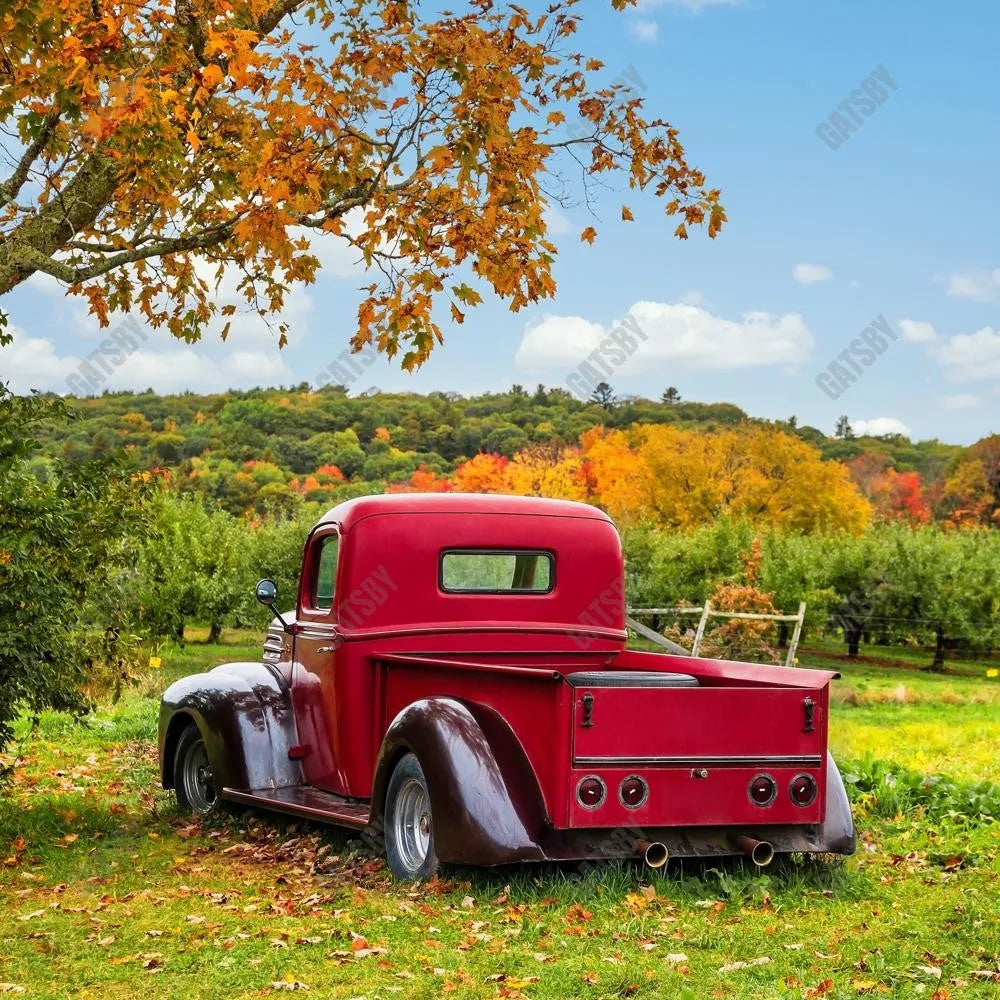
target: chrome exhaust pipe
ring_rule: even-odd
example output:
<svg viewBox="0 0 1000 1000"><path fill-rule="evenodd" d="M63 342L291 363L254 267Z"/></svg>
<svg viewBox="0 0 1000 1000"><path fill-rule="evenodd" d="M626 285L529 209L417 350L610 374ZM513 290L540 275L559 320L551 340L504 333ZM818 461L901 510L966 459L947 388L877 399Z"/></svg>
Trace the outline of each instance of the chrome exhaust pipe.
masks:
<svg viewBox="0 0 1000 1000"><path fill-rule="evenodd" d="M634 845L635 853L642 858L646 865L654 869L664 868L669 856L668 848L661 842L652 842L645 840L637 840Z"/></svg>
<svg viewBox="0 0 1000 1000"><path fill-rule="evenodd" d="M736 842L741 851L757 866L763 868L770 864L774 856L774 847L768 842L758 840L748 836L739 836Z"/></svg>

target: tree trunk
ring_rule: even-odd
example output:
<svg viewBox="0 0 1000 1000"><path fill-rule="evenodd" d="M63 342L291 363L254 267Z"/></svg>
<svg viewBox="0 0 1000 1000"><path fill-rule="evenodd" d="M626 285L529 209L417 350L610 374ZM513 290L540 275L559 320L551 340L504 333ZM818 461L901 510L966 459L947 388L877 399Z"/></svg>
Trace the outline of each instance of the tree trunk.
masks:
<svg viewBox="0 0 1000 1000"><path fill-rule="evenodd" d="M208 643L217 643L220 641L223 627L220 622L212 622L208 638Z"/></svg>
<svg viewBox="0 0 1000 1000"><path fill-rule="evenodd" d="M175 622L174 631L174 636L177 641L183 643L184 639L184 633L185 623L182 617Z"/></svg>
<svg viewBox="0 0 1000 1000"><path fill-rule="evenodd" d="M942 624L936 625L936 641L934 657L930 670L937 672L943 672L945 660L945 633Z"/></svg>
<svg viewBox="0 0 1000 1000"><path fill-rule="evenodd" d="M853 622L844 626L844 633L845 641L848 646L848 655L856 658L859 654L859 648L862 634L862 630L859 624Z"/></svg>
<svg viewBox="0 0 1000 1000"><path fill-rule="evenodd" d="M778 648L787 649L789 637L789 627L787 622L778 622Z"/></svg>

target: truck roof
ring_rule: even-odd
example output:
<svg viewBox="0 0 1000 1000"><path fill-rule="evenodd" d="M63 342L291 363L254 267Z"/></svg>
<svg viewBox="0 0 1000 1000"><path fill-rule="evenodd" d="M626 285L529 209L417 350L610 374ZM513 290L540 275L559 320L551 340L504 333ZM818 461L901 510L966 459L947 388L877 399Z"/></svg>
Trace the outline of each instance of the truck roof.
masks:
<svg viewBox="0 0 1000 1000"><path fill-rule="evenodd" d="M534 497L493 494L451 493L397 493L358 497L339 504L328 511L319 519L318 524L339 523L346 532L354 524L368 517L384 514L436 513L456 515L469 514L507 514L536 515L582 518L610 522L610 518L600 509L581 502Z"/></svg>

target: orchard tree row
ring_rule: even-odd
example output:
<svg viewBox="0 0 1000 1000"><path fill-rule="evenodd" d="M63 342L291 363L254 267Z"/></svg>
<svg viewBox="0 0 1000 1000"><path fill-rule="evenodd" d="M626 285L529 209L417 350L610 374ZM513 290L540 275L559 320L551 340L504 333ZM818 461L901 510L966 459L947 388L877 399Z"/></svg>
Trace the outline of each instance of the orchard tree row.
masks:
<svg viewBox="0 0 1000 1000"><path fill-rule="evenodd" d="M708 598L717 609L795 613L800 601L807 601L805 637L842 637L850 653L857 654L861 644L927 647L928 665L939 669L950 654L984 654L1000 648L1000 532L977 529L949 531L933 526L914 528L900 524L877 524L859 535L844 531L807 534L781 529L758 530L750 522L726 517L711 526L668 532L641 524L624 531L629 604L640 607L699 606ZM252 599L253 585L263 575L277 581L281 607L294 607L302 546L315 518L250 520L209 508L202 499L160 491L151 507L153 521L136 563L121 570L122 591L142 634L179 638L188 624L208 626L215 638L226 625L263 628L268 616Z"/></svg>

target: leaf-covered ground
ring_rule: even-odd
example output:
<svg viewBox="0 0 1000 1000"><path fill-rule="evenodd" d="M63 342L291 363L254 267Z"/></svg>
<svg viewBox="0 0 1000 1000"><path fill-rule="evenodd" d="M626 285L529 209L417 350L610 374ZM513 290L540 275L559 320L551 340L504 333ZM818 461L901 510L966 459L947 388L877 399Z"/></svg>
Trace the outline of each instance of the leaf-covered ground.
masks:
<svg viewBox="0 0 1000 1000"><path fill-rule="evenodd" d="M1 764L17 766L0 795L0 991L32 997L254 997L298 991L326 997L646 997L993 997L1000 981L1000 830L995 763L1000 733L1000 684L977 666L958 676L933 677L898 667L846 666L835 709L832 741L853 783L861 841L858 855L844 863L798 859L757 872L740 863L670 865L663 876L634 865L604 865L582 877L571 867L448 871L446 880L416 887L391 882L380 860L343 833L252 813L202 825L176 813L170 796L157 788L154 740L156 695L171 678L209 664L255 655L256 644L167 649L163 665L81 726L60 715L44 716L34 732L25 720ZM924 780L944 772L955 781Z"/></svg>

